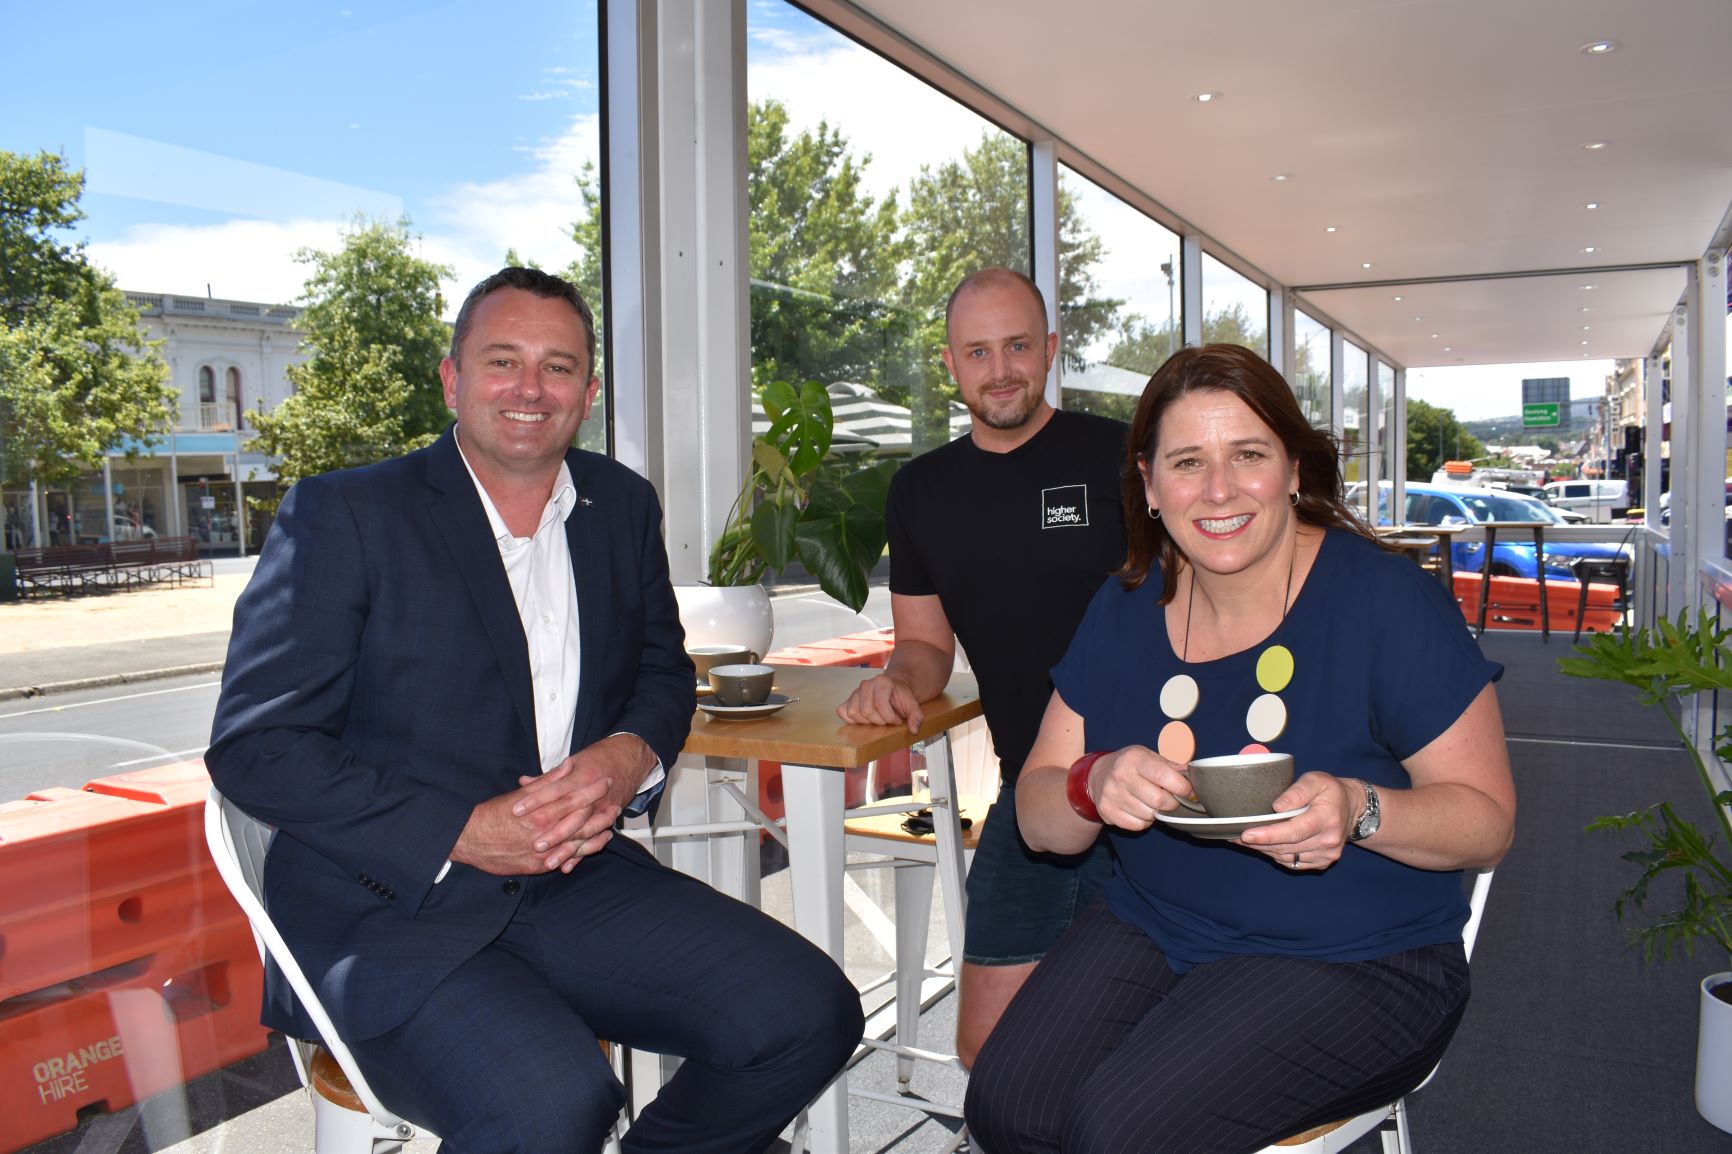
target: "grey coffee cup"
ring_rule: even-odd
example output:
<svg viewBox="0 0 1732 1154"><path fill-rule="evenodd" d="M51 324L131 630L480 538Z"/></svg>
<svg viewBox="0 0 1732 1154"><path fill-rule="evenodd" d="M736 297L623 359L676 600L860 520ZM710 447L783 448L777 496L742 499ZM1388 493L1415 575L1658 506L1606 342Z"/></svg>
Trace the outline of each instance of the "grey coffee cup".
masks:
<svg viewBox="0 0 1732 1154"><path fill-rule="evenodd" d="M760 655L743 646L727 645L708 645L689 648L686 652L693 662L697 679L704 680L712 668L720 665L743 664L754 664L760 661Z"/></svg>
<svg viewBox="0 0 1732 1154"><path fill-rule="evenodd" d="M1272 812L1274 802L1292 783L1294 776L1294 760L1291 754L1277 753L1227 755L1196 759L1190 762L1187 772L1199 802L1210 817L1223 818L1260 815Z"/></svg>
<svg viewBox="0 0 1732 1154"><path fill-rule="evenodd" d="M723 706L746 706L763 704L770 696L775 673L774 667L760 664L737 663L712 666L707 673L715 701Z"/></svg>

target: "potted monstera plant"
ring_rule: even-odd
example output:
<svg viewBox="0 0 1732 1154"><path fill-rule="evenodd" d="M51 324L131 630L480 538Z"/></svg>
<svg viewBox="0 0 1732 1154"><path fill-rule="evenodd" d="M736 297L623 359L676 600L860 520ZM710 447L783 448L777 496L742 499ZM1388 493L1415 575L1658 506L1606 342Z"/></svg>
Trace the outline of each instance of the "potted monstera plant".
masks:
<svg viewBox="0 0 1732 1154"><path fill-rule="evenodd" d="M798 387L778 380L762 387L761 402L771 426L753 438L747 472L726 524L712 546L708 563L708 588L679 590L689 644L728 642L747 645L761 655L768 646L771 626L768 598L760 583L767 573L783 574L796 559L816 580L824 592L857 613L867 601L870 575L886 547L884 507L894 462L879 461L862 466L830 457L835 420L827 389L813 380Z"/></svg>
<svg viewBox="0 0 1732 1154"><path fill-rule="evenodd" d="M1660 621L1656 630L1636 630L1627 645L1611 634L1596 636L1575 651L1583 656L1558 660L1565 674L1616 681L1636 687L1644 703L1659 706L1691 757L1717 823L1706 833L1663 801L1647 809L1598 819L1588 830L1637 830L1644 843L1622 855L1641 872L1613 905L1616 916L1638 915L1642 922L1630 931L1647 958L1669 958L1678 948L1691 957L1698 942L1709 945L1723 964L1732 960L1732 792L1717 788L1715 769L1689 739L1677 711L1679 697L1706 692L1732 693L1732 675L1727 647L1732 631L1721 623L1716 609L1704 609L1695 614L1681 613L1675 622ZM1713 1125L1732 1133L1732 972L1718 972L1701 981L1696 1098L1698 1111ZM1732 761L1732 725L1728 725L1712 742L1719 762Z"/></svg>

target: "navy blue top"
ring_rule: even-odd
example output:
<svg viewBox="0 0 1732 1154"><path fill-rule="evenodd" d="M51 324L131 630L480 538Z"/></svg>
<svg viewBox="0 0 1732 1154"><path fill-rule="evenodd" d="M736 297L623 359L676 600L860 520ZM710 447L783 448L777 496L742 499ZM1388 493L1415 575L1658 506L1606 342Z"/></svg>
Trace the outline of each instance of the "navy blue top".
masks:
<svg viewBox="0 0 1732 1154"><path fill-rule="evenodd" d="M1113 750L1135 743L1154 749L1166 718L1159 700L1161 688L1175 673L1188 673L1200 686L1200 702L1188 719L1200 757L1236 753L1255 740L1247 731L1247 710L1264 691L1256 684L1256 660L1273 643L1293 653L1293 679L1278 694L1288 714L1284 731L1262 744L1295 757L1296 774L1315 769L1396 790L1411 787L1401 763L1448 729L1503 667L1482 657L1458 607L1438 581L1407 559L1350 533L1330 529L1285 620L1267 640L1216 661L1183 663L1171 647L1158 599L1162 580L1158 564L1140 588L1126 593L1114 577L1097 593L1052 680L1065 703L1085 719L1085 748ZM1116 916L1147 931L1177 970L1232 955L1280 955L1352 962L1458 940L1468 912L1460 871L1427 871L1402 864L1361 846L1347 845L1337 862L1324 871L1284 871L1267 857L1225 841L1195 840L1160 822L1140 833L1108 829L1116 859L1106 895Z"/></svg>

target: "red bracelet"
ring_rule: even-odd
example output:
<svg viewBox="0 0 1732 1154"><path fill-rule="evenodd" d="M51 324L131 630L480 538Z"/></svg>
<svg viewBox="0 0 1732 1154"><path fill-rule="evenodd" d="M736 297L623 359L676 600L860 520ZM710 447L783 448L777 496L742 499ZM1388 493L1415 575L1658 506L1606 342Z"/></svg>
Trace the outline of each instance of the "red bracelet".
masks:
<svg viewBox="0 0 1732 1154"><path fill-rule="evenodd" d="M1096 805L1089 795L1087 788L1087 777L1094 764L1113 751L1103 750L1085 754L1072 765L1068 772L1066 786L1066 796L1072 809L1085 820L1097 824L1103 824Z"/></svg>

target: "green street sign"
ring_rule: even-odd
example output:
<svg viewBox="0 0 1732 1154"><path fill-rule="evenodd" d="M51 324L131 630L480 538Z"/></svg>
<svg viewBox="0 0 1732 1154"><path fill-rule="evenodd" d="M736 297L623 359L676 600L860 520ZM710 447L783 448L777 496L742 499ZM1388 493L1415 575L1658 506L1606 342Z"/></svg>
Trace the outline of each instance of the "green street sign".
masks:
<svg viewBox="0 0 1732 1154"><path fill-rule="evenodd" d="M1560 422L1560 404L1556 402L1530 403L1523 405L1523 427L1537 427L1558 426Z"/></svg>

